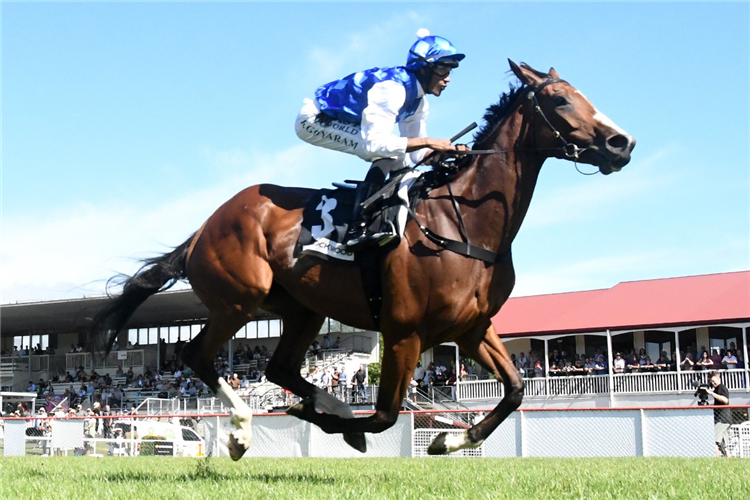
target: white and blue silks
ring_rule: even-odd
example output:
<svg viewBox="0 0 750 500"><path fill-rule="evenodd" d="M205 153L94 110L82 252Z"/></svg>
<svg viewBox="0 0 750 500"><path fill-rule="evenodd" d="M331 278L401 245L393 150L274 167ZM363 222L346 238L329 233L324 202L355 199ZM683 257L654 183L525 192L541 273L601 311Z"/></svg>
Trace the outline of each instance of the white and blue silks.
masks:
<svg viewBox="0 0 750 500"><path fill-rule="evenodd" d="M424 92L415 74L402 67L390 68L376 68L356 73L322 86L315 92L315 99L305 99L295 125L297 135L303 140L314 145L355 155L367 161L383 158L398 158L406 164L407 137L427 137L425 122L429 106L424 96ZM423 158L425 150L409 153L410 162L417 163ZM321 112L326 116L324 120L315 120ZM394 134L394 127L398 123L399 134Z"/></svg>

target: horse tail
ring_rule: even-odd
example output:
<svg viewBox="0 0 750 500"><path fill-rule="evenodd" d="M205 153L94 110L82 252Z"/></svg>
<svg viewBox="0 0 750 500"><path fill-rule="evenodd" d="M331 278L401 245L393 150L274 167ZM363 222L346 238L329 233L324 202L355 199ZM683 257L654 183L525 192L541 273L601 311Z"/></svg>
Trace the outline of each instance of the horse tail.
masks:
<svg viewBox="0 0 750 500"><path fill-rule="evenodd" d="M179 281L186 278L185 267L188 251L195 236L194 234L171 252L152 258L144 259L142 267L132 276L120 275L113 277L108 284L113 283L122 284L122 291L119 295L112 297L109 303L94 317L93 324L89 331L89 346L92 353L105 351L105 357L109 352L114 342L134 312L151 296L160 291L167 290Z"/></svg>

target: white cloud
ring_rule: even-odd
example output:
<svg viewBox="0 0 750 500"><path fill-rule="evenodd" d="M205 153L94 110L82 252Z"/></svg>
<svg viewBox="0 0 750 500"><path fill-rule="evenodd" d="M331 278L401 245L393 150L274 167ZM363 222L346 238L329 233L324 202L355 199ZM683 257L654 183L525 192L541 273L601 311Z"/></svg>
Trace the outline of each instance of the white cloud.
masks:
<svg viewBox="0 0 750 500"><path fill-rule="evenodd" d="M372 25L368 28L358 27L356 31L343 35L341 43L333 48L313 47L308 54L307 70L310 80L322 83L339 78L356 71L365 69L370 66L379 66L383 67L400 65L405 63L409 46L416 41L416 32L419 27L423 27L424 18L413 11L409 11ZM387 53L400 50L403 54L403 60L394 61L385 58ZM404 38L408 41L407 47L402 47ZM393 36L396 32L400 36Z"/></svg>
<svg viewBox="0 0 750 500"><path fill-rule="evenodd" d="M200 190L183 193L176 198L155 201L153 205L99 206L87 204L59 208L45 218L3 216L1 303L69 298L104 294L106 279L120 272L131 274L140 266L137 260L165 252L180 244L202 224L221 204L246 186L267 182L283 185L299 185L298 180L306 177L314 179L317 173L352 160L305 144L301 144L272 155L266 155L241 151L206 151L207 156L222 172L234 172L219 183ZM357 176L365 175L363 170L350 175ZM322 178L335 178L324 173ZM340 169L339 178L345 177Z"/></svg>

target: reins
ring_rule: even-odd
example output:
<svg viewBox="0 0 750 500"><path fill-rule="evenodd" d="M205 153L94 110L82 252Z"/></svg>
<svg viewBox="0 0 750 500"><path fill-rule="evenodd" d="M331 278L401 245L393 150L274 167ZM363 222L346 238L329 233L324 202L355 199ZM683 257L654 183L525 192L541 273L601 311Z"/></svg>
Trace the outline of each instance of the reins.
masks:
<svg viewBox="0 0 750 500"><path fill-rule="evenodd" d="M458 228L462 241L454 240L441 236L420 223L414 210L411 206L407 206L408 211L421 231L430 241L447 250L491 264L503 263L512 257L511 249L504 253L494 252L471 244L463 217L458 204L452 191L451 184L448 180L447 187L452 206L458 218ZM553 136L561 141L563 146L559 148L535 148L528 150L480 150L456 151L450 152L457 156L476 155L530 151L536 152L543 151L562 151L563 155L573 161L578 172L583 175L593 175L599 172L585 173L579 169L577 160L588 148L580 148L575 144L566 140L545 115L539 103L536 94L552 83L568 83L561 79L548 79L540 85L532 89L526 94L526 98L532 101L534 112L540 116L552 132ZM477 123L473 123L451 138L452 143L476 127ZM437 153L433 151L413 167L415 168Z"/></svg>

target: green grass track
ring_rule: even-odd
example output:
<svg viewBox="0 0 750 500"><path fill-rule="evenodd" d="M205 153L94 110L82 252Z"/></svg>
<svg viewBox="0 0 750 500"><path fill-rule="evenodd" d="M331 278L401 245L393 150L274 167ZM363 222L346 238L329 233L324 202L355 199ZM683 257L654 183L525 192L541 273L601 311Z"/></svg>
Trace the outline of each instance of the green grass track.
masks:
<svg viewBox="0 0 750 500"><path fill-rule="evenodd" d="M440 499L567 498L596 499L666 499L677 498L750 499L750 462L745 459L616 458L597 459L469 459L440 458L436 459L244 459L236 463L227 458L192 459L151 457L124 458L58 457L10 457L0 459L0 497L34 499L178 499L259 499L268 498L311 499L350 499L365 500L381 498Z"/></svg>

